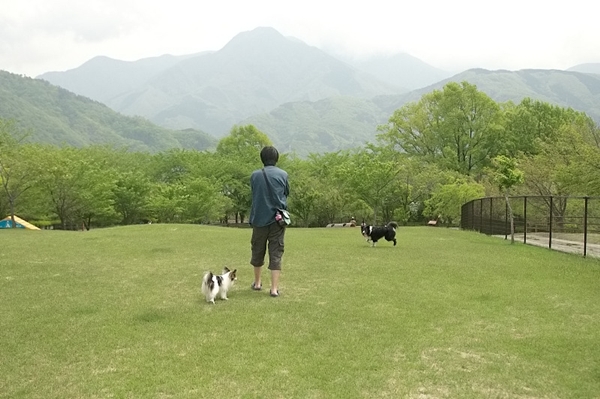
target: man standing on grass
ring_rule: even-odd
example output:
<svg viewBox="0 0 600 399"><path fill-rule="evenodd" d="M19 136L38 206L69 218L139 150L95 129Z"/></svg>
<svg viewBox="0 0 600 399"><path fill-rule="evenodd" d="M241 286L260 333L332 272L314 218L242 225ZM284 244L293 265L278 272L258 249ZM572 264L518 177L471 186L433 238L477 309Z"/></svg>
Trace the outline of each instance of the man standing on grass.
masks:
<svg viewBox="0 0 600 399"><path fill-rule="evenodd" d="M269 253L269 263L268 268L271 272L271 279L270 296L279 297L279 281L282 257L284 252L284 239L286 228L277 223L275 218L277 209L287 209L287 197L289 193L288 173L275 166L279 158L279 154L276 148L271 146L265 146L259 154L264 167L253 172L250 179L252 195L252 204L248 223L252 226L251 249L251 257L250 264L254 266L254 281L251 286L253 290L262 290L261 272L267 249Z"/></svg>

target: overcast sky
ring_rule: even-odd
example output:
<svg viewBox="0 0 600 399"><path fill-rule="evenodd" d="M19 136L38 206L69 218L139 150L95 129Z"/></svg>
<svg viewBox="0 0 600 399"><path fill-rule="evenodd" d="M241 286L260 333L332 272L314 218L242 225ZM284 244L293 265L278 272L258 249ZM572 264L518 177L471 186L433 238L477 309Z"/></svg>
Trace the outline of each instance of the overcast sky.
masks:
<svg viewBox="0 0 600 399"><path fill-rule="evenodd" d="M265 0L169 0L0 0L0 69L33 77L48 71L63 71L75 68L98 55L129 61L166 54L181 55L220 49L237 34L258 27L273 27L285 36L293 36L308 44L330 52L344 52L359 56L381 53L408 53L437 68L455 72L474 67L515 70L529 68L566 69L580 63L600 63L600 32L597 0L543 1L539 0L411 0L330 1L326 0L279 1Z"/></svg>

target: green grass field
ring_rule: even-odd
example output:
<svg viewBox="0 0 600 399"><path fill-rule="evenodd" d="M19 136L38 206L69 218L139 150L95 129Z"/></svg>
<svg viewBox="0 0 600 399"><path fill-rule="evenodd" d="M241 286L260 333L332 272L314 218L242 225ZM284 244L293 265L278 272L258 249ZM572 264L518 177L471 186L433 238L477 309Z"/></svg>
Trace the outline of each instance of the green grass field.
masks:
<svg viewBox="0 0 600 399"><path fill-rule="evenodd" d="M546 398L600 398L600 261L464 231L423 227L399 228L397 248L384 241L373 249L361 237L358 228L288 229L281 284L282 297L272 299L267 291L251 291L250 230L210 226L152 224L78 232L6 230L0 232L0 398ZM200 279L205 270L219 271L225 266L238 269L238 280L227 300L208 305L200 293Z"/></svg>

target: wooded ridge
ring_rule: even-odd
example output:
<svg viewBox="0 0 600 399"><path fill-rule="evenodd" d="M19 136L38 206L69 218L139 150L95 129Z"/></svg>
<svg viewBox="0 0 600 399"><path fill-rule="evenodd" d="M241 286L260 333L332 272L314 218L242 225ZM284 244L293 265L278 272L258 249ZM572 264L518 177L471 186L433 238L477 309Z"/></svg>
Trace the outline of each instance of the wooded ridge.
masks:
<svg viewBox="0 0 600 399"><path fill-rule="evenodd" d="M0 117L14 119L33 132L33 138L42 142L80 146L95 143L109 143L137 150L159 151L168 148L211 148L236 125L253 124L283 150L305 156L311 152L320 153L350 148L372 141L380 124L385 124L395 110L450 82L469 82L498 102L518 102L527 97L584 112L598 122L600 118L600 74L596 63L577 66L566 71L550 70L491 71L482 69L472 69L452 76L407 55L376 58L370 61L344 61L295 39L285 37L272 28L258 28L252 31L241 33L220 50L183 56L162 56L129 62L97 57L70 71L45 73L36 80L0 71ZM427 86L414 89L419 83Z"/></svg>

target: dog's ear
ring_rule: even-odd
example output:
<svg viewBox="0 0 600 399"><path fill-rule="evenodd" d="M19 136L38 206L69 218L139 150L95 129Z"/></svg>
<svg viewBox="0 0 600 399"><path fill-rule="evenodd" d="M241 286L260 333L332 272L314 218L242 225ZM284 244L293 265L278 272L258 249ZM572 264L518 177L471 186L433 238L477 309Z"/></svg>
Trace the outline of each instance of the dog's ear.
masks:
<svg viewBox="0 0 600 399"><path fill-rule="evenodd" d="M226 273L230 271L228 268L229 267L224 267L223 272Z"/></svg>

